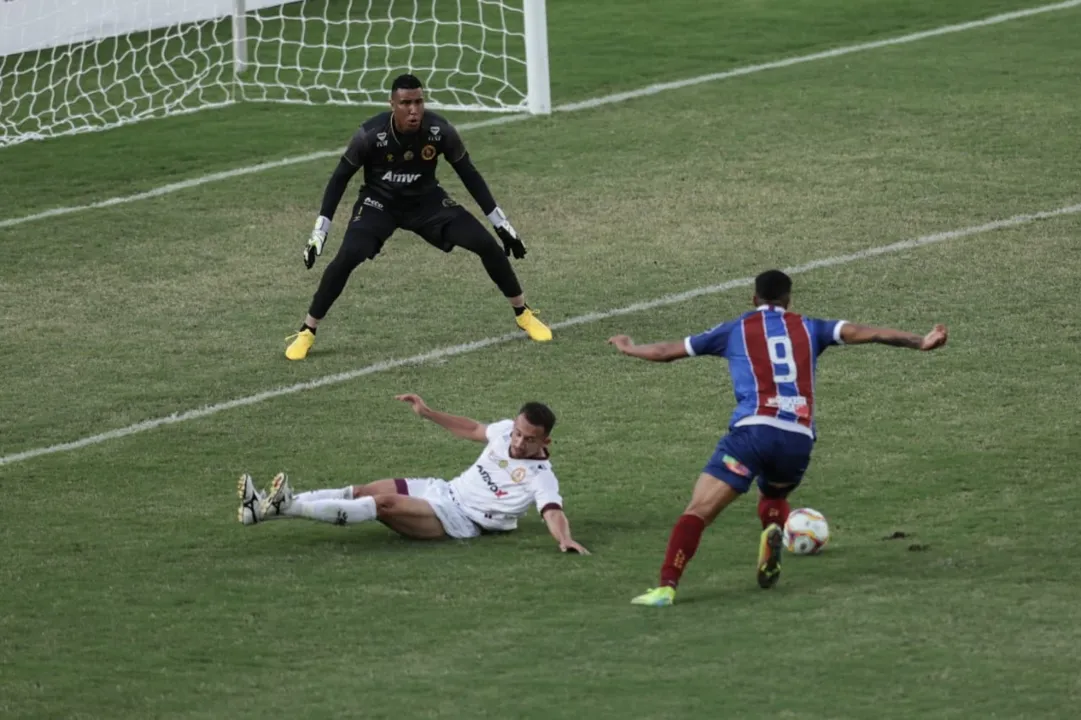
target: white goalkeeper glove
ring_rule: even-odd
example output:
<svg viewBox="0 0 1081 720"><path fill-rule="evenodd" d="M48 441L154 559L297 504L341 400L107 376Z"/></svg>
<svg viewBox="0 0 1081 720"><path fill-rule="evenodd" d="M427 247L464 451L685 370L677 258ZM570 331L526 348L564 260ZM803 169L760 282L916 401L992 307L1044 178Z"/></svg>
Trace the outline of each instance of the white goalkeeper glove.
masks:
<svg viewBox="0 0 1081 720"><path fill-rule="evenodd" d="M497 206L487 217L494 227L504 247L505 253L508 257L512 255L517 259L523 258L528 253L518 233L510 223L503 211Z"/></svg>
<svg viewBox="0 0 1081 720"><path fill-rule="evenodd" d="M316 257L321 255L326 238L331 226L331 220L323 216L319 216L315 223L313 230L306 244L303 252L305 267L310 270L315 262Z"/></svg>

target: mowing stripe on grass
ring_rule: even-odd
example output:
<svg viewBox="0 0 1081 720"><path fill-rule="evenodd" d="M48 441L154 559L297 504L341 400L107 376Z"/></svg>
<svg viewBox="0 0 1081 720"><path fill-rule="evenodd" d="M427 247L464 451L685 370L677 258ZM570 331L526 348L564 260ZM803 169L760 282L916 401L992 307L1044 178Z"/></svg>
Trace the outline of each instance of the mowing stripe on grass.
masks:
<svg viewBox="0 0 1081 720"><path fill-rule="evenodd" d="M126 437L164 426L198 419L276 398L340 383L406 366L418 365L525 338L521 333L508 333L457 345L449 346L404 358L386 360L349 371L266 391L224 402L168 415L64 443L27 450L0 457L0 466L19 462L42 456L79 449ZM1021 226L1041 220L1081 213L1081 203L1052 210L1019 215L1009 218L865 249L857 252L823 258L786 269L789 274L799 274L818 269L842 265L929 245L997 230ZM584 314L554 323L552 327L557 330L675 304L694 298L752 285L753 277L742 277L719 283L607 310Z"/></svg>
<svg viewBox="0 0 1081 720"><path fill-rule="evenodd" d="M682 80L655 84L638 89L556 106L555 112L576 112L710 82L718 81L871 50L910 43L939 36L957 33L1081 6L1081 0L1067 0L1062 2L1008 12L973 21L949 25L896 37L845 46L825 51L702 75ZM207 184L316 160L321 160L339 156L342 148L315 152L209 174L161 186L144 192L111 198L84 205L59 207L19 217L0 220L0 229L12 227L35 221L150 199ZM521 121L534 117L529 115L506 115L484 120L464 123L458 126L460 130L470 130Z"/></svg>

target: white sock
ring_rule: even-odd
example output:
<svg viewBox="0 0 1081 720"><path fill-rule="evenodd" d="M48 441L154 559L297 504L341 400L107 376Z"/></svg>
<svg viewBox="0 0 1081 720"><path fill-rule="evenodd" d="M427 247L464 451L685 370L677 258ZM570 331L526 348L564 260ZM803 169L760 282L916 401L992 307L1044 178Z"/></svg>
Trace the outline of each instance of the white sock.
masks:
<svg viewBox="0 0 1081 720"><path fill-rule="evenodd" d="M305 503L322 500L353 499L353 486L350 485L344 488L336 489L324 489L298 493L294 495L294 502L298 502Z"/></svg>
<svg viewBox="0 0 1081 720"><path fill-rule="evenodd" d="M371 497L365 497L352 500L338 499L318 500L310 502L299 502L296 498L286 511L290 516L301 517L318 521L339 525L360 523L374 520L377 514L375 499Z"/></svg>

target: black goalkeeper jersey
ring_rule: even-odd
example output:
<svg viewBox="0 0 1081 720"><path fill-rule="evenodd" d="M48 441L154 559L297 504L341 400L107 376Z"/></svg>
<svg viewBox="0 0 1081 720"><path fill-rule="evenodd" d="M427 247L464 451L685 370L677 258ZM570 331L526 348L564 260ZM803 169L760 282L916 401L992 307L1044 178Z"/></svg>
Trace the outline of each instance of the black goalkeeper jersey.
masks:
<svg viewBox="0 0 1081 720"><path fill-rule="evenodd" d="M363 168L364 184L363 189L383 197L390 202L420 197L440 186L435 174L440 154L445 156L450 163L456 163L466 155L466 149L456 129L443 116L425 110L418 131L404 135L394 128L391 112L385 112L368 119L354 135L342 157L344 161L358 168Z"/></svg>

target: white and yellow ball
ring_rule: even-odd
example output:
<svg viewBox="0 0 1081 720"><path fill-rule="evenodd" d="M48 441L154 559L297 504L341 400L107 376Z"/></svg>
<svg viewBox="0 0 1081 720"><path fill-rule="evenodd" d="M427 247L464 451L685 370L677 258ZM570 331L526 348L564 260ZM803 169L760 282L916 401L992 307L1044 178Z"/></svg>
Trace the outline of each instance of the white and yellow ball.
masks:
<svg viewBox="0 0 1081 720"><path fill-rule="evenodd" d="M797 555L812 555L820 553L829 541L830 534L828 522L823 514L811 508L799 508L791 511L783 529L783 540L785 548L790 552Z"/></svg>

